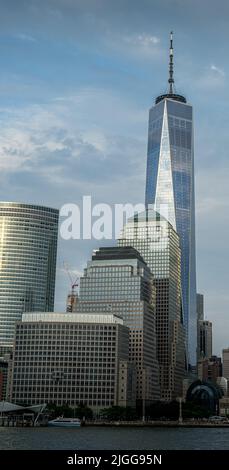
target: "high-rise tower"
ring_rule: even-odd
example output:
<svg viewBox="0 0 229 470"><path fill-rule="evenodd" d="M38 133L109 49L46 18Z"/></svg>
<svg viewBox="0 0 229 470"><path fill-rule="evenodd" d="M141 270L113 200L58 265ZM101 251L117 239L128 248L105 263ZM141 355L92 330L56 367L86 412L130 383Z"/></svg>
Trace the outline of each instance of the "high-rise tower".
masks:
<svg viewBox="0 0 229 470"><path fill-rule="evenodd" d="M180 236L181 256L182 304L189 356L189 363L196 364L196 276L195 255L195 211L194 188L194 164L193 141L193 113L192 106L186 102L186 98L176 93L174 87L173 64L173 34L171 33L170 40L169 85L168 93L158 96L149 113L148 146L146 184L146 205L154 205L155 210L165 216Z"/></svg>
<svg viewBox="0 0 229 470"><path fill-rule="evenodd" d="M13 346L15 327L16 322L21 320L22 314L27 311L52 311L54 307L54 299L56 268L56 259L58 228L59 211L55 209L35 205L10 202L0 202L0 352L4 351Z"/></svg>
<svg viewBox="0 0 229 470"><path fill-rule="evenodd" d="M160 398L164 401L170 401L182 395L182 387L185 374L185 336L181 308L181 262L179 236L168 221L153 210L148 210L130 218L127 222L122 231L121 237L118 241L119 246L131 246L137 250L145 261L153 274L153 280L156 291L156 341L157 359L159 364Z"/></svg>
<svg viewBox="0 0 229 470"><path fill-rule="evenodd" d="M135 248L125 246L125 247L105 247L95 251L80 280L79 300L76 305L75 312L81 312L105 314L111 312L123 318L124 324L130 329L129 361L136 366L136 390L137 406L144 409L144 405L160 399L159 380L159 369L156 355L155 288L153 284L153 277L149 267Z"/></svg>

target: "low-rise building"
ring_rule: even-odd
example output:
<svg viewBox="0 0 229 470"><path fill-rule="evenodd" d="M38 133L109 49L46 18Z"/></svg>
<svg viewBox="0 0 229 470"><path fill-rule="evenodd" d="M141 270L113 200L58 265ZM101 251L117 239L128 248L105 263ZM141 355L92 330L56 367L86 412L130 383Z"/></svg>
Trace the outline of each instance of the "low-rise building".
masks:
<svg viewBox="0 0 229 470"><path fill-rule="evenodd" d="M22 322L16 324L11 393L11 400L19 404L54 403L61 405L68 403L72 408L82 403L95 410L116 405L135 406L134 374L133 367L128 361L129 345L129 329L123 324L123 320L119 316L112 314L78 313L27 313L22 316Z"/></svg>
<svg viewBox="0 0 229 470"><path fill-rule="evenodd" d="M219 408L220 416L229 416L229 397L224 397L219 400Z"/></svg>

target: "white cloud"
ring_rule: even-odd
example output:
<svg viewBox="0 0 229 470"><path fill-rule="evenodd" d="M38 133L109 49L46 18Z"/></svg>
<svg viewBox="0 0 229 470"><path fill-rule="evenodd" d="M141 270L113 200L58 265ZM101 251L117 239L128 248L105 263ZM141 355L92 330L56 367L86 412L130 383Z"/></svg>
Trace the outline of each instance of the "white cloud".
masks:
<svg viewBox="0 0 229 470"><path fill-rule="evenodd" d="M224 71L224 70L218 67L213 64L209 65L211 66L206 67L202 73L196 78L195 83L197 86L199 88L207 90L218 88L225 86L226 80L225 81L226 75Z"/></svg>
<svg viewBox="0 0 229 470"><path fill-rule="evenodd" d="M125 52L132 55L142 58L152 57L155 56L159 56L161 51L160 44L160 39L156 36L148 34L143 32L143 33L121 36L120 47L122 48L122 52ZM125 50L126 47L126 52Z"/></svg>
<svg viewBox="0 0 229 470"><path fill-rule="evenodd" d="M28 34L23 33L19 33L14 36L15 38L20 40L23 41L32 42L36 42L36 39L32 36Z"/></svg>
<svg viewBox="0 0 229 470"><path fill-rule="evenodd" d="M130 44L138 46L142 46L144 48L154 47L155 49L155 45L159 44L160 40L158 37L154 36L144 33L140 34L137 34L123 37L123 40Z"/></svg>
<svg viewBox="0 0 229 470"><path fill-rule="evenodd" d="M16 170L23 166L30 160L33 149L31 143L29 134L21 131L15 127L10 127L12 128L2 129L0 137L0 171L7 171L11 172Z"/></svg>
<svg viewBox="0 0 229 470"><path fill-rule="evenodd" d="M225 73L224 70L218 67L213 64L210 66L211 71L215 72L221 76L221 77L225 77Z"/></svg>
<svg viewBox="0 0 229 470"><path fill-rule="evenodd" d="M83 89L76 95L52 101L45 105L33 106L20 110L2 111L0 142L0 160L1 180L6 175L19 175L18 182L27 173L31 174L33 179L38 177L53 186L59 186L63 188L79 186L85 191L85 184L91 189L97 187L101 193L103 187L120 178L121 174L125 174L127 179L141 176L145 171L144 158L146 149L143 140L136 138L136 129L141 129L142 124L147 121L147 112L139 111L130 103L124 103L121 98L107 91L92 89Z"/></svg>
<svg viewBox="0 0 229 470"><path fill-rule="evenodd" d="M93 130L91 131L85 130L82 135L84 140L90 144L97 150L104 154L108 151L108 147L109 143L106 137L103 132L98 130Z"/></svg>
<svg viewBox="0 0 229 470"><path fill-rule="evenodd" d="M57 267L57 270L59 274L65 276L70 280L70 275L73 280L74 280L78 277L81 277L83 274L83 270L80 270L75 267L70 267L68 263L63 262L63 265Z"/></svg>
<svg viewBox="0 0 229 470"><path fill-rule="evenodd" d="M146 60L150 58L159 58L162 50L160 43L160 38L154 35L149 34L144 32L137 33L133 33L125 34L113 32L106 30L106 42L107 46L115 51L118 51L120 55L134 58L138 60L141 59Z"/></svg>

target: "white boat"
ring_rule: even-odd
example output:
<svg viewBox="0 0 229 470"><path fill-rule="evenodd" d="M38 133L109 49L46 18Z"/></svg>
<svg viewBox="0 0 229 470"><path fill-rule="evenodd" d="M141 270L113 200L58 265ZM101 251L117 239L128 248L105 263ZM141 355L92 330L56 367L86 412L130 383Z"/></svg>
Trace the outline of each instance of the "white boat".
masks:
<svg viewBox="0 0 229 470"><path fill-rule="evenodd" d="M80 419L76 418L69 418L59 417L49 421L48 422L48 426L61 427L79 427L81 426L81 422Z"/></svg>

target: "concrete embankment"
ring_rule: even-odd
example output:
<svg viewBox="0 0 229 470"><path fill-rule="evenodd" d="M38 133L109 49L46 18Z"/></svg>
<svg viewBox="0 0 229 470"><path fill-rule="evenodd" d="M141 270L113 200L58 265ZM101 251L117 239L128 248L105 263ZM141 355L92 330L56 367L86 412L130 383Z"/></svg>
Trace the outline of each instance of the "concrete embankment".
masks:
<svg viewBox="0 0 229 470"><path fill-rule="evenodd" d="M88 421L84 423L85 426L114 427L168 427L166 428L175 427L186 427L191 428L195 427L212 428L229 427L229 422L221 422L199 421L183 421L181 424L177 421L148 421L144 422L140 421L114 421L110 422L104 421Z"/></svg>

